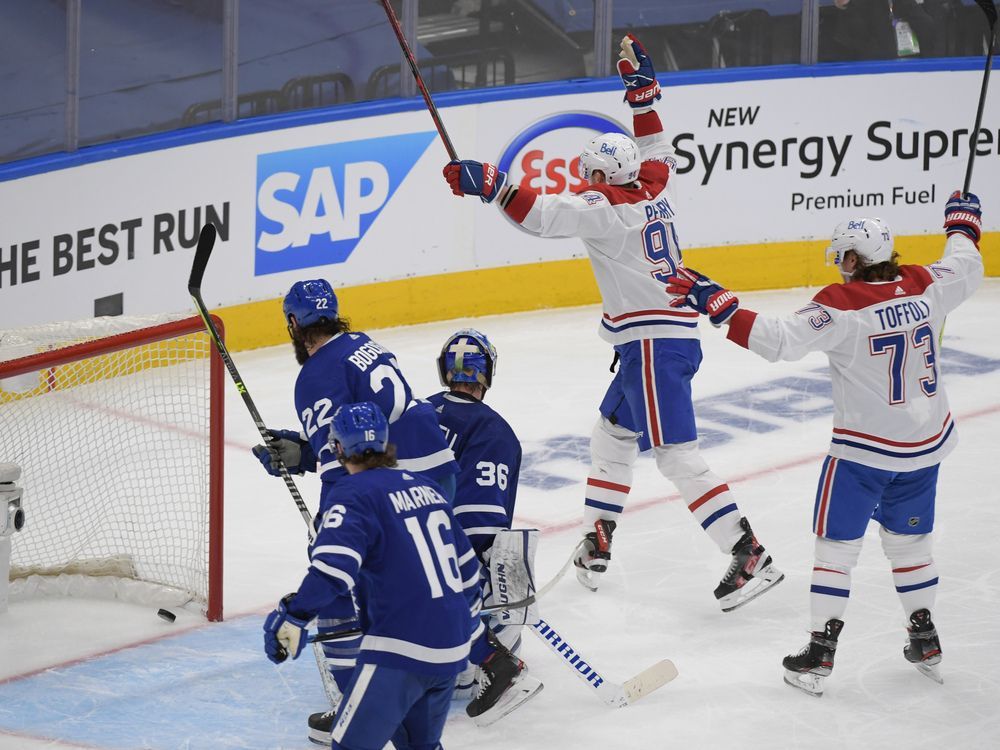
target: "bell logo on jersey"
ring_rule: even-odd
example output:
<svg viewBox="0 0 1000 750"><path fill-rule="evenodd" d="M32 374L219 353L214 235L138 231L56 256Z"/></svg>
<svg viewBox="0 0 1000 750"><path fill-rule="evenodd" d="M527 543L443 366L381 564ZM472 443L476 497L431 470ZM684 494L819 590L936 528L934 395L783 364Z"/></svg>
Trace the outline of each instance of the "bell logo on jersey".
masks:
<svg viewBox="0 0 1000 750"><path fill-rule="evenodd" d="M258 155L257 162L255 249L255 276L346 261L436 135L431 131L317 146Z"/></svg>

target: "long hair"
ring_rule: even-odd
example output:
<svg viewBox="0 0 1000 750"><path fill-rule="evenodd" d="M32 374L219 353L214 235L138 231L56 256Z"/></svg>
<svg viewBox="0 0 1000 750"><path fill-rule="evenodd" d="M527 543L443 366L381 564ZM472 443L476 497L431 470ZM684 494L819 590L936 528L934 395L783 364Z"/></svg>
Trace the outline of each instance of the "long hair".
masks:
<svg viewBox="0 0 1000 750"><path fill-rule="evenodd" d="M890 260L870 265L858 265L850 278L854 281L874 282L881 281L893 281L898 277L899 273L898 259L900 257L898 253L893 252Z"/></svg>
<svg viewBox="0 0 1000 750"><path fill-rule="evenodd" d="M396 452L396 446L392 443L387 444L385 452L379 453L369 449L365 450L363 454L355 454L346 458L346 462L356 466L362 466L365 470L379 468L392 468L397 465Z"/></svg>

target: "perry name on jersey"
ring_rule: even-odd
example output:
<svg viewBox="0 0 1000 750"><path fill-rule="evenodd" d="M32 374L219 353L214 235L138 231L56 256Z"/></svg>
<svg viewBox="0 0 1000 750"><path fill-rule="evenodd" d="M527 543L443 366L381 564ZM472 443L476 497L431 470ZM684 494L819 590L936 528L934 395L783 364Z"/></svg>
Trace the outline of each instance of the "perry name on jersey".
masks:
<svg viewBox="0 0 1000 750"><path fill-rule="evenodd" d="M337 334L315 351L301 368L295 387L295 405L304 432L318 458L320 476L328 480L341 470L328 442L330 422L337 407L343 404L371 401L377 404L389 421L389 441L396 446L399 468L421 473L434 479L458 472L458 466L440 431L432 405L415 398L392 353L360 331Z"/></svg>
<svg viewBox="0 0 1000 750"><path fill-rule="evenodd" d="M761 317L748 310L738 310L731 321L728 337L771 361L799 359L810 351L824 351L829 357L835 406L834 424L830 455L888 471L912 471L939 463L953 448L957 438L938 362L938 343L945 316L975 291L983 277L983 261L975 244L962 234L952 234L947 240L943 260L928 266L902 265L897 281L857 282L830 285L818 293L810 304L787 318Z"/></svg>
<svg viewBox="0 0 1000 750"><path fill-rule="evenodd" d="M480 610L479 564L440 487L422 477L397 469L377 468L350 475L336 482L336 496L323 516L316 539L310 551L311 566L289 608L294 611L312 613L334 609L339 602L350 603L352 589L357 589L362 632L358 664L370 663L427 674L456 675L464 668L472 639L481 633Z"/></svg>
<svg viewBox="0 0 1000 750"><path fill-rule="evenodd" d="M509 424L487 404L460 392L443 392L431 396L427 399L435 408L449 447L453 449L460 467L453 508L454 513L480 558L492 544L494 536L501 530L511 528L522 454L520 442Z"/></svg>

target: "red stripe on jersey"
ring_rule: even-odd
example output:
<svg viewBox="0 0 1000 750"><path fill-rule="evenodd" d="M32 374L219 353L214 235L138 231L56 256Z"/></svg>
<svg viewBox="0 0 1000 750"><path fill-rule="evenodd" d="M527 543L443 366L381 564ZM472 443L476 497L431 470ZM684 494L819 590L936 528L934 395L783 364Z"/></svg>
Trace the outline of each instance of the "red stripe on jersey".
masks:
<svg viewBox="0 0 1000 750"><path fill-rule="evenodd" d="M951 413L949 412L946 417L940 431L933 436L921 441L913 442L909 442L895 441L880 437L860 432L842 428L834 428L833 433L840 434L863 438L875 442L896 447L919 447L940 439L946 430L951 420Z"/></svg>
<svg viewBox="0 0 1000 750"><path fill-rule="evenodd" d="M538 196L537 190L527 187L520 187L514 197L504 209L507 214L514 220L520 224L524 220Z"/></svg>
<svg viewBox="0 0 1000 750"><path fill-rule="evenodd" d="M842 311L862 309L885 302L922 294L934 282L930 274L923 266L913 265L900 266L900 280L890 282L868 282L854 281L846 283L829 285L812 298L814 302Z"/></svg>
<svg viewBox="0 0 1000 750"><path fill-rule="evenodd" d="M653 380L654 374L652 364L652 342L647 339L642 340L643 367L645 386L645 392L647 412L647 419L650 431L650 438L651 446L655 447L661 444L656 401L656 395Z"/></svg>
<svg viewBox="0 0 1000 750"><path fill-rule="evenodd" d="M891 571L894 573L903 573L910 572L924 568L929 566L930 563L923 564L914 566L898 568L895 568Z"/></svg>
<svg viewBox="0 0 1000 750"><path fill-rule="evenodd" d="M627 494L630 490L629 486L614 483L589 477L586 485L595 487L614 491Z"/></svg>
<svg viewBox="0 0 1000 750"><path fill-rule="evenodd" d="M636 138L653 135L663 132L663 127L657 112L653 111L633 115L633 128Z"/></svg>
<svg viewBox="0 0 1000 750"><path fill-rule="evenodd" d="M813 567L813 571L833 573L844 575L848 575L843 571L836 570L820 567Z"/></svg>
<svg viewBox="0 0 1000 750"><path fill-rule="evenodd" d="M657 316L662 315L675 317L694 318L699 317L699 313L667 309L662 310L656 309L651 310L642 310L626 313L616 316L611 316L606 313L603 314L604 319L613 323L622 320L636 317L647 316Z"/></svg>
<svg viewBox="0 0 1000 750"><path fill-rule="evenodd" d="M727 334L727 338L737 344L745 348L749 348L748 344L749 336L757 316L756 312L746 309L739 309L730 317L729 329Z"/></svg>
<svg viewBox="0 0 1000 750"><path fill-rule="evenodd" d="M824 536L826 529L826 515L827 515L833 477L838 459L832 457L828 463L821 499L820 506L817 514L816 529L815 533L819 536Z"/></svg>
<svg viewBox="0 0 1000 750"><path fill-rule="evenodd" d="M714 488L697 499L688 506L689 510L693 512L710 500L723 492L729 491L729 486L725 483Z"/></svg>

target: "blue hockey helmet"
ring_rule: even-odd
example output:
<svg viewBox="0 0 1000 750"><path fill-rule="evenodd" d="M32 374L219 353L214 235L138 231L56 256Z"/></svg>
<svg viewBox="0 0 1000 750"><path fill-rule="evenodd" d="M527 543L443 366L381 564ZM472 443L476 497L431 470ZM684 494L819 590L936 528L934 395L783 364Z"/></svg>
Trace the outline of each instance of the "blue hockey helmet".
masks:
<svg viewBox="0 0 1000 750"><path fill-rule="evenodd" d="M479 383L486 388L491 388L497 360L497 351L485 334L471 328L466 328L456 332L446 341L437 360L440 380L446 388L453 382Z"/></svg>
<svg viewBox="0 0 1000 750"><path fill-rule="evenodd" d="M287 324L291 321L293 315L299 327L303 327L324 321L336 320L338 312L338 302L332 286L324 279L297 281L286 295L283 302L283 311Z"/></svg>
<svg viewBox="0 0 1000 750"><path fill-rule="evenodd" d="M365 451L370 450L376 453L385 453L388 442L388 422L380 408L371 401L356 403L339 406L332 418L329 441L336 451L336 443L340 445L345 457L364 455Z"/></svg>

